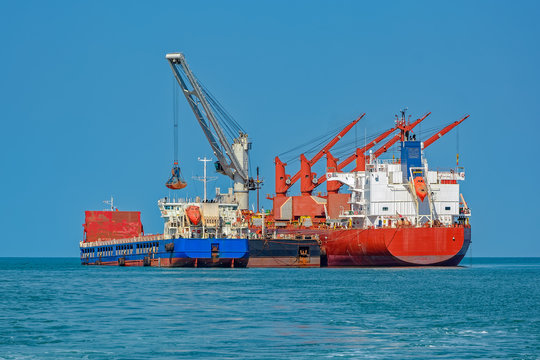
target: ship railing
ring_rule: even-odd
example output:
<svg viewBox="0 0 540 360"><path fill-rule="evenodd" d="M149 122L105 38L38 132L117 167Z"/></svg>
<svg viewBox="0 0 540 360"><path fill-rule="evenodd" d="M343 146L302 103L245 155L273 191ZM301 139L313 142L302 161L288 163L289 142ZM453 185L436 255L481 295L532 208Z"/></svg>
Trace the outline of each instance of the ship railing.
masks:
<svg viewBox="0 0 540 360"><path fill-rule="evenodd" d="M381 165L396 164L401 164L400 159L377 159L377 163Z"/></svg>
<svg viewBox="0 0 540 360"><path fill-rule="evenodd" d="M103 246L112 245L116 245L136 242L141 241L153 241L164 240L164 234L153 234L151 235L146 235L128 238L119 239L105 240L101 240L90 242L80 242L80 247L86 248L87 247Z"/></svg>
<svg viewBox="0 0 540 360"><path fill-rule="evenodd" d="M339 217L365 217L365 215L363 211L355 210L342 210L340 213Z"/></svg>
<svg viewBox="0 0 540 360"><path fill-rule="evenodd" d="M455 180L453 181L461 180L465 180L465 173L461 168L458 172L458 169L448 169L440 170L442 169L437 169L437 178L439 181L442 180Z"/></svg>

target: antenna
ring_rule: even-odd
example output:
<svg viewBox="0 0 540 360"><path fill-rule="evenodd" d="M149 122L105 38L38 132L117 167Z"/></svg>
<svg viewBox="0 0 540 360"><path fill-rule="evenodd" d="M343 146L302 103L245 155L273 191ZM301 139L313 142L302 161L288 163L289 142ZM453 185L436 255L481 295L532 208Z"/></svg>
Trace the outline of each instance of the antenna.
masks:
<svg viewBox="0 0 540 360"><path fill-rule="evenodd" d="M110 205L110 211L114 211L114 200L112 196L111 196L110 200L106 200L102 202L108 205Z"/></svg>
<svg viewBox="0 0 540 360"><path fill-rule="evenodd" d="M256 185L257 203L257 214L259 211L259 197L260 183L262 182L259 178L259 168L257 165L256 172Z"/></svg>
<svg viewBox="0 0 540 360"><path fill-rule="evenodd" d="M203 177L198 177L194 176L193 179L196 180L201 181L203 182L204 190L204 197L203 201L206 202L207 198L207 183L208 181L212 181L217 179L217 177L207 177L207 162L212 161L213 161L213 159L209 159L205 157L203 158L198 157L198 161L204 162L203 163L203 169L204 167Z"/></svg>

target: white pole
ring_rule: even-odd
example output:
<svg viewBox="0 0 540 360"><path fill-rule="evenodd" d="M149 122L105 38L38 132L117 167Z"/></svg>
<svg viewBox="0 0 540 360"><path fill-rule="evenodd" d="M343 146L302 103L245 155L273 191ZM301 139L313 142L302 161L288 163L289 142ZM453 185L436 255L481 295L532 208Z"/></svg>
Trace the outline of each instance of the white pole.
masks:
<svg viewBox="0 0 540 360"><path fill-rule="evenodd" d="M204 200L206 203L207 197L207 171L206 173L207 165L207 161L206 156L203 160L204 167L203 176L204 194Z"/></svg>
<svg viewBox="0 0 540 360"><path fill-rule="evenodd" d="M210 158L211 159L205 158L207 157L201 158L199 156L198 160L202 162L203 162L203 177L192 177L196 180L202 181L203 182L204 192L204 200L206 203L207 197L207 182L213 180L217 179L217 177L208 177L207 174L207 162L212 161L214 160Z"/></svg>

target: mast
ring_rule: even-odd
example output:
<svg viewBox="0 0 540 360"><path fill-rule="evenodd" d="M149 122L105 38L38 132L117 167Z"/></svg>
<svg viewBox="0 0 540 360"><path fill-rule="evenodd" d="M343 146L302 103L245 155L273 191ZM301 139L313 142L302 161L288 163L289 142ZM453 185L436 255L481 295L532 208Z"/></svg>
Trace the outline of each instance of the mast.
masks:
<svg viewBox="0 0 540 360"><path fill-rule="evenodd" d="M203 158L198 157L198 161L204 162L203 163L203 177L195 177L194 175L193 179L204 182L203 183L204 190L204 194L203 201L206 202L207 200L207 183L210 181L216 180L218 178L216 177L208 177L207 174L207 162L212 161L213 161L213 159L209 159L205 157Z"/></svg>
<svg viewBox="0 0 540 360"><path fill-rule="evenodd" d="M102 202L110 206L110 211L114 211L114 200L112 196L111 196L110 200L106 200Z"/></svg>

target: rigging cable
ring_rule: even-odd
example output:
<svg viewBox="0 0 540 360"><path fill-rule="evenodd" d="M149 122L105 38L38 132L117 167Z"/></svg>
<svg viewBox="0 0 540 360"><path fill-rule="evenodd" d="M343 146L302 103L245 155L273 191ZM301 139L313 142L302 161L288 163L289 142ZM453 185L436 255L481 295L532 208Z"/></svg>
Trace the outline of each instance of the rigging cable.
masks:
<svg viewBox="0 0 540 360"><path fill-rule="evenodd" d="M173 77L173 135L174 147L173 152L174 150L173 156L174 164L177 165L178 163L179 158L178 149L178 88L176 84L175 85L175 80Z"/></svg>

